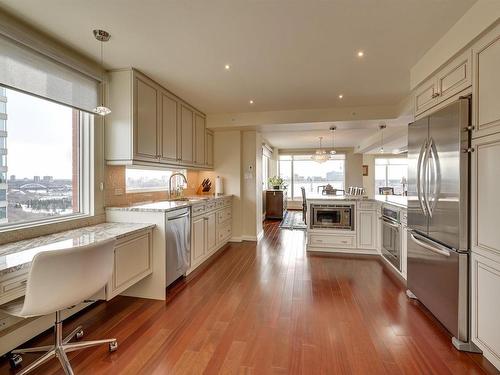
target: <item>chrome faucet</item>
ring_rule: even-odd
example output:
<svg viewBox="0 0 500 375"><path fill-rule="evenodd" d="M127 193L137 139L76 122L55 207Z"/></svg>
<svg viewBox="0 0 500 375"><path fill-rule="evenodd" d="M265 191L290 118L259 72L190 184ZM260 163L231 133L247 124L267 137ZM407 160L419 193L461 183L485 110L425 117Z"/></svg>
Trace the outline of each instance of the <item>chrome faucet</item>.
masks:
<svg viewBox="0 0 500 375"><path fill-rule="evenodd" d="M188 184L188 182L186 176L179 172L176 172L171 175L169 179L169 199L172 199L172 178L176 176L182 176L183 179L186 185Z"/></svg>

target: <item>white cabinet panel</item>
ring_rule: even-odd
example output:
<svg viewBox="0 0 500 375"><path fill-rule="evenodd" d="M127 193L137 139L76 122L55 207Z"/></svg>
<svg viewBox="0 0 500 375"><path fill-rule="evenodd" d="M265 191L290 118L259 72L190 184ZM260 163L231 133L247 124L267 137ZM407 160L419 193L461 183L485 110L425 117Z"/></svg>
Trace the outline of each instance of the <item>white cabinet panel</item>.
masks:
<svg viewBox="0 0 500 375"><path fill-rule="evenodd" d="M207 249L209 252L213 251L216 247L217 243L216 222L216 212L212 212L208 214L207 215L206 225L207 235Z"/></svg>
<svg viewBox="0 0 500 375"><path fill-rule="evenodd" d="M202 216L197 218L193 219L192 226L192 231L191 254L191 264L194 265L199 264L202 259L204 258L206 249L206 242L205 221L205 217Z"/></svg>
<svg viewBox="0 0 500 375"><path fill-rule="evenodd" d="M494 251L500 254L500 232L498 225L498 209L500 206L500 195L498 189L500 185L500 169L498 166L500 159L500 134L493 135L473 140L472 145L475 151L472 154L472 181L471 198L472 220L472 249L480 249Z"/></svg>
<svg viewBox="0 0 500 375"><path fill-rule="evenodd" d="M214 161L214 149L213 151L214 143L214 134L210 131L206 130L206 163L209 167L213 167Z"/></svg>
<svg viewBox="0 0 500 375"><path fill-rule="evenodd" d="M492 258L472 252L472 273L472 341L481 348L485 357L500 370L500 300L499 296L500 286L500 264Z"/></svg>
<svg viewBox="0 0 500 375"><path fill-rule="evenodd" d="M442 101L458 93L471 85L472 80L471 75L471 65L470 50L468 50L455 59L437 74L437 86L439 97L439 101Z"/></svg>
<svg viewBox="0 0 500 375"><path fill-rule="evenodd" d="M437 83L435 78L431 78L416 89L414 98L415 114L417 115L436 105L438 102L437 95L438 97Z"/></svg>
<svg viewBox="0 0 500 375"><path fill-rule="evenodd" d="M178 138L177 104L176 100L165 92L161 92L161 143L160 148L161 152L160 156L164 160L172 162L177 162L180 157L180 153L178 151Z"/></svg>
<svg viewBox="0 0 500 375"><path fill-rule="evenodd" d="M192 164L194 161L194 149L193 145L194 141L194 115L193 111L189 108L181 104L181 158L183 163Z"/></svg>
<svg viewBox="0 0 500 375"><path fill-rule="evenodd" d="M478 41L473 47L473 68L474 74L473 97L473 115L474 137L495 133L500 131L500 107L499 103L500 83L500 26L498 26Z"/></svg>
<svg viewBox="0 0 500 375"><path fill-rule="evenodd" d="M112 279L108 286L107 300L114 297L128 288L147 275L152 274L152 248L151 239L152 235L150 231L140 235L125 238L118 242L114 250L114 265Z"/></svg>
<svg viewBox="0 0 500 375"><path fill-rule="evenodd" d="M206 153L205 150L206 144L205 146L206 134L205 120L200 114L195 114L195 159L196 164L202 165L205 164Z"/></svg>
<svg viewBox="0 0 500 375"><path fill-rule="evenodd" d="M136 76L135 78L136 92L135 100L136 112L135 111L136 119L135 135L136 149L136 157L148 160L156 160L157 156L158 115L157 106L157 98L158 92L156 87Z"/></svg>
<svg viewBox="0 0 500 375"><path fill-rule="evenodd" d="M365 211L359 210L357 220L357 247L365 249L376 249L377 231L377 220L376 211Z"/></svg>

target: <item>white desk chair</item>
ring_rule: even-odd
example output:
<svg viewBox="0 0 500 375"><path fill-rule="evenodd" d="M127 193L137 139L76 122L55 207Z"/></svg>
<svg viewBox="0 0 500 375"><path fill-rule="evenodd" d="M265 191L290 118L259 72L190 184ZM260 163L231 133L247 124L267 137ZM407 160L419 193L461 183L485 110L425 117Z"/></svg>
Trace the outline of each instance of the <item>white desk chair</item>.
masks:
<svg viewBox="0 0 500 375"><path fill-rule="evenodd" d="M54 357L58 358L66 374L72 375L73 372L66 353L85 348L109 343L109 350L114 352L117 348L117 340L113 338L101 340L76 342L69 342L73 337L80 338L83 334L82 327L77 327L70 335L63 339L62 334L63 330L61 316L62 311L83 302L101 290L107 283L112 273L113 261L114 240L74 248L41 252L34 256L28 277L25 297L0 306L0 310L8 314L25 318L55 313L55 336L54 345L40 347L12 350L11 355L11 366L17 367L22 360L20 353L46 352L43 356L22 370L18 375L27 373Z"/></svg>

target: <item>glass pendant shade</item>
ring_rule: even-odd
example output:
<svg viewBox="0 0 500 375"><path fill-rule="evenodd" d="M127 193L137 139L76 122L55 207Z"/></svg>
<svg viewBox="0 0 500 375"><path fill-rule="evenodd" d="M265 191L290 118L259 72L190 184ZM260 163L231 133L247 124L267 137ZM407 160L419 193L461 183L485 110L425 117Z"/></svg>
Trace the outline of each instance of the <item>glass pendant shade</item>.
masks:
<svg viewBox="0 0 500 375"><path fill-rule="evenodd" d="M322 137L319 137L319 149L316 150L315 154L312 155L311 159L319 163L323 163L330 159L330 157L328 153L323 149L322 148Z"/></svg>
<svg viewBox="0 0 500 375"><path fill-rule="evenodd" d="M100 106L95 107L93 110L94 113L99 115L102 116L110 115L111 111L108 107L100 105Z"/></svg>

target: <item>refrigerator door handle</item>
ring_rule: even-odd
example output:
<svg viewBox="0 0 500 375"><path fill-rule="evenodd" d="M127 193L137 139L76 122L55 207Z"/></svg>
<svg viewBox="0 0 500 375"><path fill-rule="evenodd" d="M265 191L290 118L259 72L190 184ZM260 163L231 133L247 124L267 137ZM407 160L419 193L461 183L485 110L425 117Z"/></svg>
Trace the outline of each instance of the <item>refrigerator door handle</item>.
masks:
<svg viewBox="0 0 500 375"><path fill-rule="evenodd" d="M423 201L425 205L428 216L432 219L432 214L430 206L428 196L429 192L428 169L431 147L432 141L432 137L427 144L422 163L423 167L422 166L423 184Z"/></svg>
<svg viewBox="0 0 500 375"><path fill-rule="evenodd" d="M430 216L431 218L437 203L441 188L441 176L439 155L436 148L436 145L433 139L431 137L429 145L429 154L430 156L429 163L432 163L432 168L433 178L430 180L434 182L431 191L431 197L432 201L429 204L429 208Z"/></svg>
<svg viewBox="0 0 500 375"><path fill-rule="evenodd" d="M421 236L416 233L412 232L410 232L410 236L413 241L420 246L433 252L444 256L449 257L450 255L450 250L443 246Z"/></svg>
<svg viewBox="0 0 500 375"><path fill-rule="evenodd" d="M416 184L417 196L419 203L419 204L425 216L427 216L427 212L423 202L422 185L422 166L424 158L424 154L426 153L427 147L427 141L425 141L421 148L418 159L417 164L417 179Z"/></svg>

